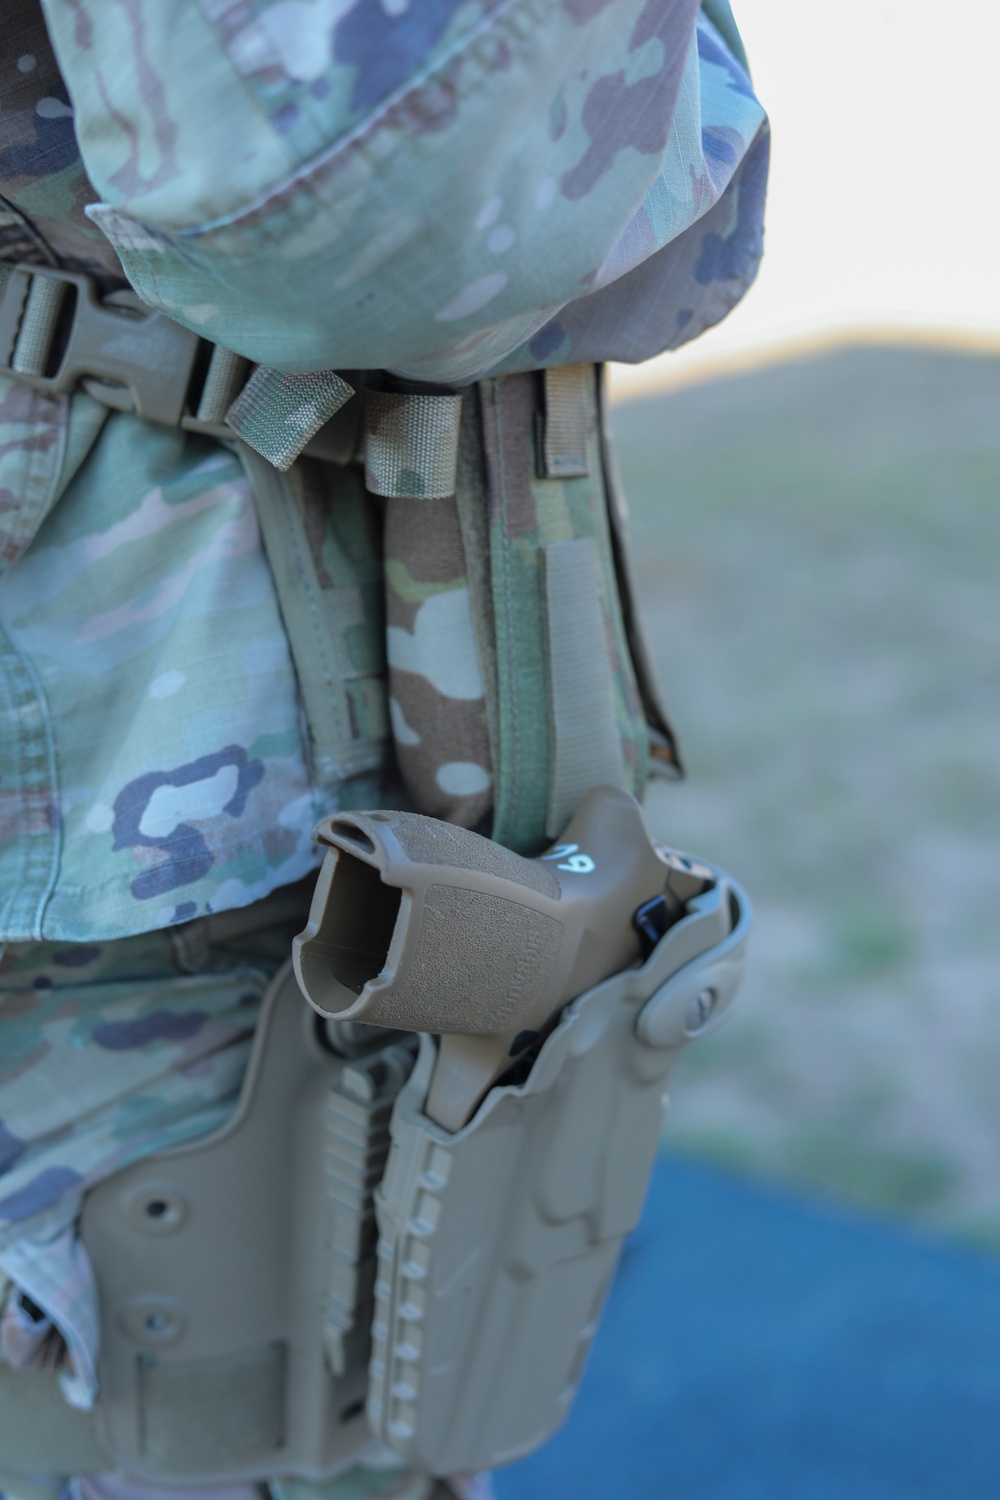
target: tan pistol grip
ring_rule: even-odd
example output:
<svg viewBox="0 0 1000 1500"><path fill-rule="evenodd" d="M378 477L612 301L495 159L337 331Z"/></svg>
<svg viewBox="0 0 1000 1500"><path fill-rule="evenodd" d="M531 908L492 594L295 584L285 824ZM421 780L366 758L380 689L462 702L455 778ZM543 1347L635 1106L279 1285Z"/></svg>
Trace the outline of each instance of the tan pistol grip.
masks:
<svg viewBox="0 0 1000 1500"><path fill-rule="evenodd" d="M600 787L590 792L557 844L536 859L527 859L477 834L423 815L390 811L339 814L318 824L314 836L328 848L306 929L294 942L295 973L309 1002L324 1016L440 1035L439 1061L426 1108L430 1117L453 1131L464 1125L489 1085L543 1034L566 1003L604 979L636 963L642 955L642 941L633 919L638 908L663 896L673 917L710 882L709 873L669 855L649 837L638 803L620 788Z"/></svg>

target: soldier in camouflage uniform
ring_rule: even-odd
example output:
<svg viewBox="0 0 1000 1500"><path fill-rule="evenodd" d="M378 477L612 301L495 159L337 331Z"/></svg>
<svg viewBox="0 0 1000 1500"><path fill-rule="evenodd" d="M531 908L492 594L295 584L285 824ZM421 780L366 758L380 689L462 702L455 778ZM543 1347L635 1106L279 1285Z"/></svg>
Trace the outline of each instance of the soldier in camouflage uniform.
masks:
<svg viewBox="0 0 1000 1500"><path fill-rule="evenodd" d="M130 283L147 305L267 370L288 399L258 447L289 468L280 518L256 505L246 466L227 444L113 408L101 388L51 396L0 372L0 1179L0 1356L15 1366L57 1361L68 1401L92 1401L97 1330L91 1272L73 1230L83 1191L123 1165L214 1129L233 1109L261 999L309 905L305 882L320 858L309 830L331 810L403 802L533 854L545 832L549 751L522 705L545 672L542 620L525 607L543 543L591 534L604 545L596 429L585 434L592 462L508 479L507 455L529 449L534 371L645 357L683 343L722 317L751 282L759 259L768 133L725 3L690 0L419 0L186 0L11 0L0 39L0 292L16 262L89 271L105 294ZM465 392L457 460L464 502L442 494L409 504L422 479L382 486L360 467L297 457L301 435L336 409L338 380L294 381L335 367ZM651 748L622 623L612 610L606 622L616 701L607 705L625 786L641 792ZM375 1463L321 1487L329 1500L387 1494L423 1499L431 1482ZM302 553L295 587L282 589L268 527L284 527ZM253 411L238 432L255 445Z"/></svg>

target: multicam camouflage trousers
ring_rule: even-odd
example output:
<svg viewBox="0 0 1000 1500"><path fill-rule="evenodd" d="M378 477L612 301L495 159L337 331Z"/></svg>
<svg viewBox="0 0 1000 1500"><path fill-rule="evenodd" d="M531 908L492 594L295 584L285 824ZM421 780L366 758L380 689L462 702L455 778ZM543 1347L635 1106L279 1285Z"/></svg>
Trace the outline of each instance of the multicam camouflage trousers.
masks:
<svg viewBox="0 0 1000 1500"><path fill-rule="evenodd" d="M0 962L0 1357L15 1368L57 1367L67 1400L88 1407L96 1395L97 1311L92 1272L74 1231L83 1191L126 1164L211 1131L227 1120L239 1092L261 999L306 917L309 892L306 884L282 889L252 907L105 944L10 944ZM471 1500L487 1500L490 1482L485 1477L442 1483L407 1472L393 1456L383 1452L325 1484L276 1481L270 1488L278 1500L366 1500L371 1497L424 1500L453 1493ZM32 1494L68 1483L75 1500L160 1500L160 1489L118 1474L75 1478L33 1475ZM217 1500L254 1500L266 1487L243 1485L201 1488Z"/></svg>

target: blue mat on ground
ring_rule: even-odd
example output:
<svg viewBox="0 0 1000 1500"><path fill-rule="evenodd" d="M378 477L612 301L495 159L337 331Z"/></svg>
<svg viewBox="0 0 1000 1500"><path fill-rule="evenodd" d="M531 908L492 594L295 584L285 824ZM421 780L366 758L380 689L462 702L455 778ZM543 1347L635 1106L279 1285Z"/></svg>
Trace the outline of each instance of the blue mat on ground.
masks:
<svg viewBox="0 0 1000 1500"><path fill-rule="evenodd" d="M496 1474L498 1500L978 1500L1000 1498L1000 1263L669 1158L657 1166L642 1223L628 1244L576 1405L561 1432L537 1454Z"/></svg>

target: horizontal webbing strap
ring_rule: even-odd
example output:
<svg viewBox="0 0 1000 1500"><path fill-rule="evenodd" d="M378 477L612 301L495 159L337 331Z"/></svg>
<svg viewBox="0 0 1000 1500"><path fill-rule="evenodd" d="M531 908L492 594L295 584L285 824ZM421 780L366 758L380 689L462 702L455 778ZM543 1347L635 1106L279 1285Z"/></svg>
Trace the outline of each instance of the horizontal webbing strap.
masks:
<svg viewBox="0 0 1000 1500"><path fill-rule="evenodd" d="M226 440L239 436L278 468L287 468L300 453L342 463L354 456L357 418L332 425L330 420L355 392L345 377L331 370L290 375L251 363L215 345L140 301L131 291L120 291L102 299L90 275L24 263L0 263L0 373L25 381L47 395L61 395L79 387L110 408L136 414L151 421Z"/></svg>
<svg viewBox="0 0 1000 1500"><path fill-rule="evenodd" d="M108 1451L99 1440L96 1429L96 1413L77 1410L66 1403L55 1372L17 1371L0 1362L0 1470L28 1476L71 1475L104 1471L114 1466Z"/></svg>

